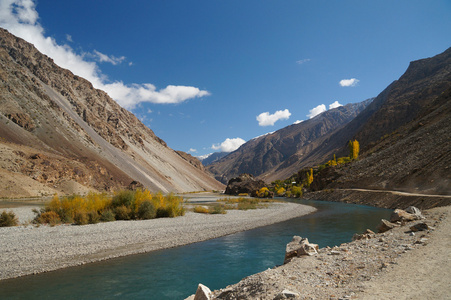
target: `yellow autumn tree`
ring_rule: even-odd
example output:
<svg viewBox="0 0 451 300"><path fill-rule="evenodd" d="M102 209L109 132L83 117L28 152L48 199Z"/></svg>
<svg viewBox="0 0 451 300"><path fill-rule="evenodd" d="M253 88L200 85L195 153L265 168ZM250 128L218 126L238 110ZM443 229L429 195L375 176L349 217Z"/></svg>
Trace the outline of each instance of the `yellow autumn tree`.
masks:
<svg viewBox="0 0 451 300"><path fill-rule="evenodd" d="M353 140L350 140L348 145L349 149L349 155L350 159L357 159L359 155L359 149L360 151L359 142L357 140L351 141Z"/></svg>
<svg viewBox="0 0 451 300"><path fill-rule="evenodd" d="M307 181L309 187L310 185L313 181L313 170L312 167L308 173L308 176Z"/></svg>

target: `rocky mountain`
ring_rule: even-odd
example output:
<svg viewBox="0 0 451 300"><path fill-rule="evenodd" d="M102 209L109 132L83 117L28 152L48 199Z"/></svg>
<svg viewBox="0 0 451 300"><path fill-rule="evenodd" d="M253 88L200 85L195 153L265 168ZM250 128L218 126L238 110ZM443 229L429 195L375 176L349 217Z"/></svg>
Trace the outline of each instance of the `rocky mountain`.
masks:
<svg viewBox="0 0 451 300"><path fill-rule="evenodd" d="M216 176L214 177L224 183L242 173L248 173L259 177L267 182L277 179L288 177L299 170L299 169L312 163L312 161L303 159L310 153L316 149L326 138L356 117L362 111L371 103L372 99L369 99L360 103L350 104L329 110L309 120L283 128L273 133L255 138L242 145L240 148L207 167L210 172Z"/></svg>
<svg viewBox="0 0 451 300"><path fill-rule="evenodd" d="M44 194L82 192L89 190L112 190L116 188L128 186L132 181L136 181L155 191L174 192L221 189L225 188L187 156L174 151L131 113L121 107L104 92L94 88L90 82L54 64L53 60L42 54L32 45L0 28L0 186L0 197L19 197Z"/></svg>
<svg viewBox="0 0 451 300"><path fill-rule="evenodd" d="M451 194L451 47L443 53L433 57L412 62L405 73L382 92L367 109L341 130L330 137L329 142L343 143L352 138L359 140L363 152L359 160L348 166L339 167L328 170L328 174L322 174L314 184L315 189L330 188L354 188L387 189L436 194ZM317 151L327 151L326 146Z"/></svg>

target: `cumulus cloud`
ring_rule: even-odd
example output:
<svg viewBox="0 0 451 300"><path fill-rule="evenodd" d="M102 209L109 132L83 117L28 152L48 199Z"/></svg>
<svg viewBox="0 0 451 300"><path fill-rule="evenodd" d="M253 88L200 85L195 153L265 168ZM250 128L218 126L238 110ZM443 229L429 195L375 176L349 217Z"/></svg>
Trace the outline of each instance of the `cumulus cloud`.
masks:
<svg viewBox="0 0 451 300"><path fill-rule="evenodd" d="M197 149L191 148L190 148L188 152L189 153L196 153L197 151Z"/></svg>
<svg viewBox="0 0 451 300"><path fill-rule="evenodd" d="M343 105L341 104L337 101L333 102L333 103L329 105L329 109L333 109L341 106Z"/></svg>
<svg viewBox="0 0 451 300"><path fill-rule="evenodd" d="M77 54L68 44L60 45L53 38L45 36L45 31L38 21L39 17L34 0L2 0L0 3L0 27L5 28L13 34L20 37L33 44L41 52L52 58L57 65L70 70L75 74L88 80L92 83L94 87L105 91L122 106L127 109L132 109L142 102L163 103L179 103L194 98L202 97L210 95L209 92L195 87L179 85L170 85L165 88L159 90L153 85L149 83L139 84L125 84L121 81L108 81L107 76L101 72L96 62L87 60L87 58L94 56L97 61L117 64L126 59L122 56L120 57L110 56L97 51L90 55L82 54Z"/></svg>
<svg viewBox="0 0 451 300"><path fill-rule="evenodd" d="M288 119L291 115L291 114L288 109L284 109L286 110L281 110L277 111L273 114L269 114L269 112L265 112L260 114L256 118L259 124L259 126L273 126L277 121L282 120Z"/></svg>
<svg viewBox="0 0 451 300"><path fill-rule="evenodd" d="M310 119L320 114L325 111L326 111L326 106L323 104L321 104L310 110L309 109L309 114L306 116Z"/></svg>
<svg viewBox="0 0 451 300"><path fill-rule="evenodd" d="M228 138L223 142L219 144L213 144L211 148L214 150L219 150L222 152L231 152L236 150L237 149L246 142L246 141L242 139L237 137L238 138L231 138L233 139Z"/></svg>
<svg viewBox="0 0 451 300"><path fill-rule="evenodd" d="M310 119L313 118L318 115L326 111L327 111L326 106L327 105L321 104L314 108L310 110L309 109L309 114L306 116ZM334 103L329 104L328 108L329 110L332 109L342 106L338 101L332 102ZM297 121L293 124L297 124L298 121ZM300 122L302 122L301 120Z"/></svg>
<svg viewBox="0 0 451 300"><path fill-rule="evenodd" d="M292 124L298 124L303 122L305 120L297 120Z"/></svg>
<svg viewBox="0 0 451 300"><path fill-rule="evenodd" d="M345 87L353 87L357 85L359 81L359 80L355 78L350 78L352 79L344 79L339 82L340 86Z"/></svg>

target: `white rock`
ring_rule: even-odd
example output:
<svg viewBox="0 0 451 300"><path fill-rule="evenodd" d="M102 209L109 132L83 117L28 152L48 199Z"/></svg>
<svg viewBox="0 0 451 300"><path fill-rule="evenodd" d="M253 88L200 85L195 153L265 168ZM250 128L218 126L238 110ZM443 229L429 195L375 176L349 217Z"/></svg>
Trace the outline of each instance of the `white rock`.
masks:
<svg viewBox="0 0 451 300"><path fill-rule="evenodd" d="M211 291L209 288L202 284L200 284L199 283L198 288L194 297L194 300L210 300L211 298Z"/></svg>

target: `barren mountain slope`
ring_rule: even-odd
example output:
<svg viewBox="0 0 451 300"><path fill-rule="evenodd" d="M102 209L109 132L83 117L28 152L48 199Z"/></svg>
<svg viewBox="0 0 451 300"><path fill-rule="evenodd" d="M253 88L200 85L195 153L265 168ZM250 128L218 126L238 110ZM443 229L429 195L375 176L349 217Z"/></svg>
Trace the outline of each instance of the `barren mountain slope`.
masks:
<svg viewBox="0 0 451 300"><path fill-rule="evenodd" d="M355 162L348 166L337 167L318 177L313 184L315 189L334 188L360 188L398 190L419 193L451 195L451 86L433 101L422 109L416 119L399 128L392 134L384 137Z"/></svg>
<svg viewBox="0 0 451 300"><path fill-rule="evenodd" d="M208 170L215 175L217 179L224 182L243 173L248 173L259 177L267 182L277 179L289 176L310 162L304 160L305 156L321 144L322 140L351 120L367 106L372 101L370 99L360 103L350 104L327 111L312 119L296 124L291 125L270 134L253 139L244 144L237 150L208 166Z"/></svg>
<svg viewBox="0 0 451 300"><path fill-rule="evenodd" d="M2 169L12 173L8 177L12 185L20 185L20 181L14 184L14 174L25 175L43 185L63 192L62 186L69 182L75 182L89 188L108 190L127 185L134 180L153 190L170 191L187 191L221 189L222 185L171 149L148 128L141 123L133 114L122 108L104 92L93 88L91 83L54 64L51 59L37 51L34 46L10 34L6 30L0 29L0 141L11 158L5 161L4 156L0 157Z"/></svg>
<svg viewBox="0 0 451 300"><path fill-rule="evenodd" d="M325 154L332 154L337 147L341 149L336 155L346 155L347 149L347 142L352 139L358 139L360 146L362 152L369 149L382 138L393 133L399 128L407 124L419 116L420 111L432 103L438 96L449 88L451 81L451 47L444 52L433 57L411 62L405 73L396 81L395 81L376 97L372 103L360 114L342 129L332 135L314 152L310 153L308 159L320 163Z"/></svg>
<svg viewBox="0 0 451 300"><path fill-rule="evenodd" d="M400 190L419 193L440 194L451 194L451 48L434 57L412 62L404 75L397 81L393 83L359 116L344 128L331 137L344 142L346 138L355 137L360 141L361 147L364 151L357 161L350 165L327 169L316 178L312 186L315 190L327 188L357 188ZM377 110L372 108L374 104L378 106ZM364 116L366 121L362 122Z"/></svg>

